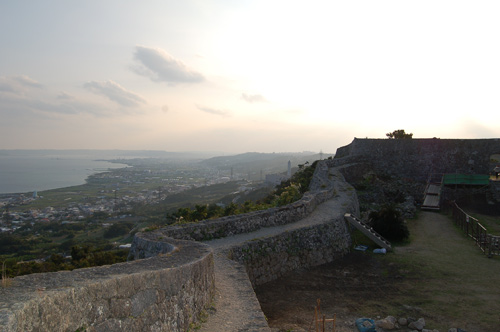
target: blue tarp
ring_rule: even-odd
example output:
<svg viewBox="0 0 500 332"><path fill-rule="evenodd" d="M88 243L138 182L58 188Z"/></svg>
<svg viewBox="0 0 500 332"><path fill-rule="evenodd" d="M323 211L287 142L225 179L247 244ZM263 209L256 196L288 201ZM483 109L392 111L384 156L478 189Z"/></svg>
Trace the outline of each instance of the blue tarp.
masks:
<svg viewBox="0 0 500 332"><path fill-rule="evenodd" d="M355 321L355 324L359 332L376 332L376 328L375 323L373 319L365 318L360 318Z"/></svg>

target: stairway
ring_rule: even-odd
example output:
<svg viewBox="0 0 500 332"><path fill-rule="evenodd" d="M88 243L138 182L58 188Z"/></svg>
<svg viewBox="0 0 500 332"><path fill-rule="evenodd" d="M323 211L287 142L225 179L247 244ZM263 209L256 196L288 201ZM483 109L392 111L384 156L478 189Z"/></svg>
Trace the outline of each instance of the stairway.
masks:
<svg viewBox="0 0 500 332"><path fill-rule="evenodd" d="M387 250L391 250L392 248L390 242L373 230L373 228L368 225L361 220L348 213L344 215L345 220L349 222L374 242L381 247Z"/></svg>
<svg viewBox="0 0 500 332"><path fill-rule="evenodd" d="M441 193L442 189L442 175L432 174L429 177L424 194L424 199L422 204L421 209L426 210L440 210ZM441 177L439 180L436 180L436 175Z"/></svg>

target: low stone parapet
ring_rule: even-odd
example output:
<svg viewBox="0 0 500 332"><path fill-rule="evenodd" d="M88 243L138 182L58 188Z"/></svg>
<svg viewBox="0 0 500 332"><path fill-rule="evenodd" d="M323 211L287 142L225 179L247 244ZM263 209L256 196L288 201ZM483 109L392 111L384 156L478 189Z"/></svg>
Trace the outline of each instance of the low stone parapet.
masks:
<svg viewBox="0 0 500 332"><path fill-rule="evenodd" d="M185 331L196 322L200 314L212 300L215 288L213 254L212 249L204 244L172 239L164 239L165 246L172 249L150 258L106 266L58 272L27 275L10 279L10 286L0 288L0 330L5 332L18 331L144 331Z"/></svg>

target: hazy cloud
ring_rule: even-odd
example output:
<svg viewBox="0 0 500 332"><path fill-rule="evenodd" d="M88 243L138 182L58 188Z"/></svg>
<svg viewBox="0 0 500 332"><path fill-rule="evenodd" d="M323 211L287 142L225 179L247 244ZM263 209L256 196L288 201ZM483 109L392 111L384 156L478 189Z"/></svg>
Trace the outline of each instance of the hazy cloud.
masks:
<svg viewBox="0 0 500 332"><path fill-rule="evenodd" d="M85 88L92 92L106 97L122 106L127 107L137 107L147 102L144 99L138 95L132 92L127 90L114 81L109 80L105 82L90 81L84 84Z"/></svg>
<svg viewBox="0 0 500 332"><path fill-rule="evenodd" d="M197 108L202 111L207 113L221 116L225 117L229 117L230 115L230 113L226 111L212 108L207 107L198 105L196 105Z"/></svg>
<svg viewBox="0 0 500 332"><path fill-rule="evenodd" d="M58 117L62 115L92 114L99 117L113 116L124 113L123 107L114 109L108 104L88 97L83 99L63 91L58 93L45 89L43 85L27 76L12 76L8 77L0 77L0 109L2 112L4 123L13 123L10 121L25 121L28 117L34 121L34 119L51 118ZM107 82L90 82L85 85L86 88L96 93L105 95L109 98L121 105L129 106L134 105L138 105L145 102L142 98L122 88L114 82L109 81Z"/></svg>
<svg viewBox="0 0 500 332"><path fill-rule="evenodd" d="M28 88L42 88L41 84L27 76L23 75L16 76L0 77L0 91L7 92L17 93L21 93L25 92Z"/></svg>
<svg viewBox="0 0 500 332"><path fill-rule="evenodd" d="M161 108L162 112L167 113L169 109L170 108L166 105L163 105Z"/></svg>
<svg viewBox="0 0 500 332"><path fill-rule="evenodd" d="M250 95L251 94L242 93L242 94L241 98L247 102L251 103L260 102L267 102L267 101L262 95L258 94Z"/></svg>
<svg viewBox="0 0 500 332"><path fill-rule="evenodd" d="M63 115L92 114L96 116L111 116L118 113L105 105L100 104L89 101L83 101L76 98L68 98L62 99L58 97L52 98L45 96L41 96L21 95L9 93L2 93L0 90L0 107L3 111L3 115L9 115L2 120L10 119L9 121L17 118L25 121L27 115L33 120L35 117L50 118L56 115Z"/></svg>
<svg viewBox="0 0 500 332"><path fill-rule="evenodd" d="M178 83L196 83L204 81L205 79L203 75L188 67L181 61L175 58L164 50L157 48L149 48L141 46L136 46L134 57L134 59L141 64L132 68L138 74L148 77L152 80L157 82Z"/></svg>
<svg viewBox="0 0 500 332"><path fill-rule="evenodd" d="M75 97L63 91L57 96L57 99L66 100L71 100L75 99Z"/></svg>
<svg viewBox="0 0 500 332"><path fill-rule="evenodd" d="M13 76L12 79L20 84L24 86L34 87L37 88L41 88L42 86L41 84L27 76L23 75L18 75L20 76Z"/></svg>

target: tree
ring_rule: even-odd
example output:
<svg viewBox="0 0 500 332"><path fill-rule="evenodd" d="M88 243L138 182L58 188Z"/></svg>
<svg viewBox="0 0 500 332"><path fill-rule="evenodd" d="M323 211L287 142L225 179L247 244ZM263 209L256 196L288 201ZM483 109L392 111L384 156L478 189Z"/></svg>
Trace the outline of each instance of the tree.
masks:
<svg viewBox="0 0 500 332"><path fill-rule="evenodd" d="M225 207L224 212L224 216L228 216L237 214L238 212L238 207L235 203L231 202L228 206Z"/></svg>
<svg viewBox="0 0 500 332"><path fill-rule="evenodd" d="M399 211L395 209L395 206L391 205L385 205L378 211L372 211L369 215L369 219L371 220L371 224L374 230L385 238L390 241L394 241L399 242L406 240L409 236L409 231L406 224Z"/></svg>
<svg viewBox="0 0 500 332"><path fill-rule="evenodd" d="M193 213L190 208L186 207L184 208L178 208L177 212L174 213L170 216L167 217L170 219L172 219L179 223L191 222L192 220L192 213Z"/></svg>
<svg viewBox="0 0 500 332"><path fill-rule="evenodd" d="M413 133L406 133L404 129L398 129L400 130L396 130L391 133L387 133L386 136L390 139L412 139Z"/></svg>
<svg viewBox="0 0 500 332"><path fill-rule="evenodd" d="M195 210L191 213L191 218L195 221L199 221L207 219L207 205L200 205L196 204L195 206Z"/></svg>
<svg viewBox="0 0 500 332"><path fill-rule="evenodd" d="M207 213L207 218L216 218L222 216L224 212L224 209L220 206L216 204L211 204L208 206Z"/></svg>
<svg viewBox="0 0 500 332"><path fill-rule="evenodd" d="M112 225L104 232L103 236L108 239L113 238L118 236L122 236L128 233L132 229L133 225L129 223L123 222L125 223L116 223Z"/></svg>
<svg viewBox="0 0 500 332"><path fill-rule="evenodd" d="M78 246L73 246L71 249L71 253L73 265L74 263L87 259L90 254L91 248L89 245L85 245L81 246L77 245Z"/></svg>
<svg viewBox="0 0 500 332"><path fill-rule="evenodd" d="M64 257L62 255L58 254L52 254L49 260L49 261L54 263L56 265L62 265L64 262Z"/></svg>
<svg viewBox="0 0 500 332"><path fill-rule="evenodd" d="M10 254L18 252L20 249L25 248L29 248L29 250L32 246L20 237L16 235L5 233L0 233L0 253L3 254Z"/></svg>

